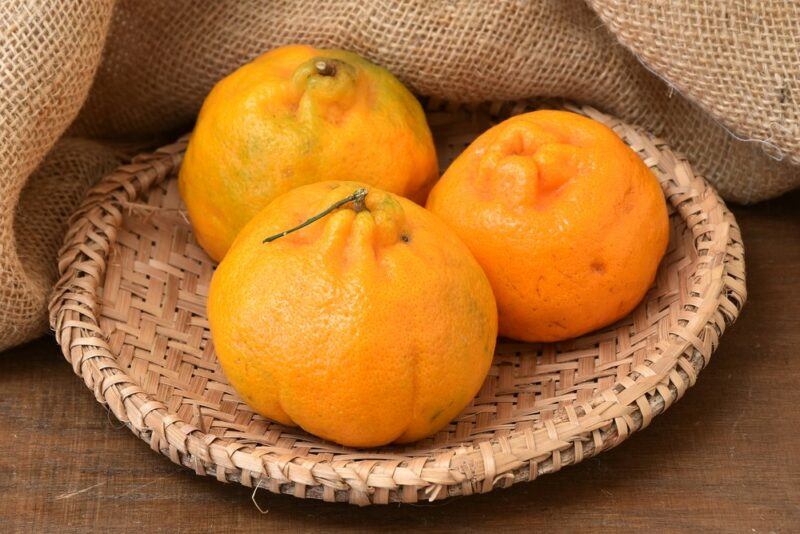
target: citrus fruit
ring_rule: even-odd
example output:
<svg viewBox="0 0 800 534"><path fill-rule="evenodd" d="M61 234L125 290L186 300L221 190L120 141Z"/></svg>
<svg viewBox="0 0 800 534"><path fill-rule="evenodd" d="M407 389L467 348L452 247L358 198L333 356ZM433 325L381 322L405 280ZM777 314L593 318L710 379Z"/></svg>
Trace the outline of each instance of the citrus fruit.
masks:
<svg viewBox="0 0 800 534"><path fill-rule="evenodd" d="M449 224L468 246L489 277L497 300L500 335L527 341L555 341L577 336L616 321L633 310L654 280L657 267L667 247L669 228L666 204L657 179L636 154L609 128L587 117L564 111L541 110L512 117L482 134L454 161L431 192L426 206Z"/></svg>
<svg viewBox="0 0 800 534"><path fill-rule="evenodd" d="M388 71L352 53L339 50L318 50L308 46L294 45L272 50L240 68L216 84L204 102L189 142L179 176L180 189L199 243L213 259L220 260L243 225L275 197L297 186L324 180L356 180L405 196L422 203L438 174L436 154L424 113L415 97Z"/></svg>
<svg viewBox="0 0 800 534"><path fill-rule="evenodd" d="M208 315L215 349L226 376L243 399L260 414L287 425L298 425L312 434L349 446L370 446L418 440L441 429L469 403L483 383L491 362L497 333L496 305L488 280L468 249L444 223L414 202L363 184L348 182L321 182L297 188L277 198L243 228L213 276L208 299ZM297 230L285 232L310 219L310 223Z"/></svg>

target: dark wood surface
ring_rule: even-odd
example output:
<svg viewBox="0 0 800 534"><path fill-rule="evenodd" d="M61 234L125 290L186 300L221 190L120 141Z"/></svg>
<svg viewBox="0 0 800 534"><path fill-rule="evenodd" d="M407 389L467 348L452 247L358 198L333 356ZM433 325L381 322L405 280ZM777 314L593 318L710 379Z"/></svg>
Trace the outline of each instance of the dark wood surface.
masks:
<svg viewBox="0 0 800 534"><path fill-rule="evenodd" d="M543 529L548 531L601 530L629 528L655 530L761 532L800 532L800 192L754 207L733 207L744 233L750 299L739 320L722 338L721 346L688 394L664 415L616 449L561 472L486 495L455 499L433 505L397 505L365 508L303 500L259 492L257 501L270 512L262 516L251 502L249 489L197 476L153 452L108 414L61 356L51 337L0 354L0 532L142 531L147 532L361 530L407 531L413 528L466 531Z"/></svg>

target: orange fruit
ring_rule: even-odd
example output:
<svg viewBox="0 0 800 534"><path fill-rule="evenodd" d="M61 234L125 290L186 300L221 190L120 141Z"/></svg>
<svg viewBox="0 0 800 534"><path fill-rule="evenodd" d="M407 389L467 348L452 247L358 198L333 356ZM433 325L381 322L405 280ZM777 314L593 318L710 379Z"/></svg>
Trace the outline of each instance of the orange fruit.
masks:
<svg viewBox="0 0 800 534"><path fill-rule="evenodd" d="M298 425L315 435L349 446L376 446L392 442L411 442L430 435L445 425L471 401L483 382L492 360L497 332L496 304L487 278L467 248L443 222L412 201L365 185L351 182L322 182L303 186L278 197L245 226L213 276L208 299L208 315L216 354L231 385L256 412L287 425ZM348 202L301 229L264 244L265 238L292 227L344 199ZM369 189L363 201L353 201L352 194L361 188Z"/></svg>
<svg viewBox="0 0 800 534"><path fill-rule="evenodd" d="M611 323L625 316L640 302L652 282L667 245L669 229L666 203L656 178L638 156L609 128L591 119L570 112L542 110L512 117L482 134L452 163L429 196L427 207L447 222L468 246L488 275L497 299L500 335L527 341L555 341L577 336Z"/></svg>
<svg viewBox="0 0 800 534"><path fill-rule="evenodd" d="M277 196L297 186L324 180L354 180L363 182L422 203L438 174L436 153L424 113L415 97L389 72L352 53L339 50L318 50L309 46L293 45L272 50L240 68L216 84L204 102L189 142L179 176L180 191L200 245L216 260L221 259L244 224Z"/></svg>

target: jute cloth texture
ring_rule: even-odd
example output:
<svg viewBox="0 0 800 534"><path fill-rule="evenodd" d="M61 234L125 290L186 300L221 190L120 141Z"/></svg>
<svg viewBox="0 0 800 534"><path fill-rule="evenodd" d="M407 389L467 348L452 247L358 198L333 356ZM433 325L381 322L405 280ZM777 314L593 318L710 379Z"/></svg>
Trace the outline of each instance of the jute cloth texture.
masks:
<svg viewBox="0 0 800 534"><path fill-rule="evenodd" d="M790 0L676 0L672 1L562 0L505 0L489 2L445 0L399 2L364 0L294 1L219 0L211 3L189 0L0 0L0 350L33 338L45 331L45 307L55 271L53 263L68 217L87 187L131 155L130 146L166 140L189 129L204 97L217 80L267 49L294 42L351 49L388 68L419 95L464 102L556 97L587 103L655 132L685 154L728 200L750 202L771 198L800 184L800 3Z"/></svg>

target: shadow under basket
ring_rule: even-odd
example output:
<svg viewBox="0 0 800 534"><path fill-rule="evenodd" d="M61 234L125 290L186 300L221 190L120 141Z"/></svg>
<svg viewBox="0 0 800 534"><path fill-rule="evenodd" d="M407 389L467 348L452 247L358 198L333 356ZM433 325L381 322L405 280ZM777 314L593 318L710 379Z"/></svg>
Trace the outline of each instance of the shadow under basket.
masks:
<svg viewBox="0 0 800 534"><path fill-rule="evenodd" d="M205 304L214 264L195 241L178 192L176 178L188 137L124 165L95 186L72 218L59 259L60 277L50 305L50 321L66 358L101 402L154 450L202 475L300 497L364 504L430 500L486 492L551 473L618 445L682 396L708 362L726 326L735 320L746 297L743 245L737 223L713 189L660 140L589 107L566 107L610 126L644 160L658 178L670 209L671 241L654 284L641 304L627 318L599 331L558 344L528 344L500 339L489 375L473 402L438 434L414 444L367 450L351 449L327 442L296 428L288 428L257 415L237 396L221 371L210 339ZM509 116L534 109L534 104L524 102L466 107L429 101L428 114L443 169L483 130Z"/></svg>

